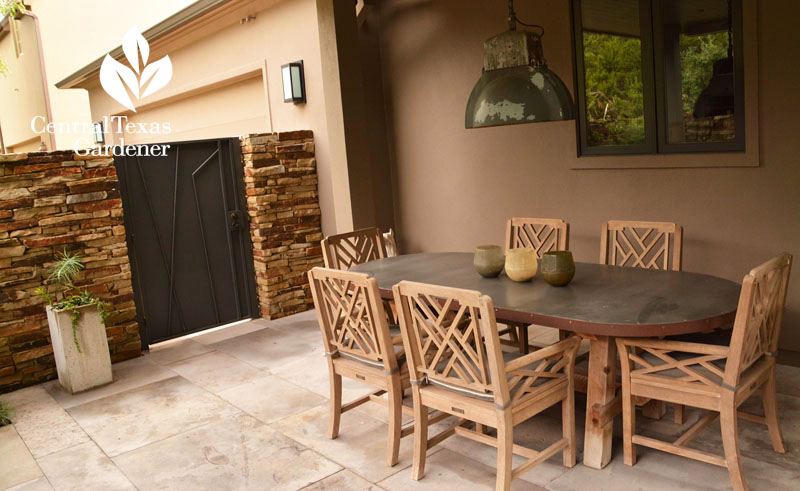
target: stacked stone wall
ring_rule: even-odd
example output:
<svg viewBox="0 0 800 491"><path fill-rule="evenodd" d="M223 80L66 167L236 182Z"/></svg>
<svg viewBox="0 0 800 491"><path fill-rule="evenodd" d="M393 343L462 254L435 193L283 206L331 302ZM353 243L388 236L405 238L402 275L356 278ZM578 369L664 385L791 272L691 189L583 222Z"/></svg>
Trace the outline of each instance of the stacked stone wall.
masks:
<svg viewBox="0 0 800 491"><path fill-rule="evenodd" d="M247 201L251 232L256 279L261 315L267 319L273 319L314 308L306 273L309 269L323 264L321 248L321 216L317 188L317 172L312 131L294 131L268 134L250 135L241 139Z"/></svg>
<svg viewBox="0 0 800 491"><path fill-rule="evenodd" d="M75 284L111 304L106 330L113 362L139 356L141 348L132 288L119 186L112 158L80 157L71 151L0 155L0 393L57 377L45 310L45 301L33 292L43 284L58 252L81 253L84 267ZM59 287L49 284L49 292L56 293Z"/></svg>

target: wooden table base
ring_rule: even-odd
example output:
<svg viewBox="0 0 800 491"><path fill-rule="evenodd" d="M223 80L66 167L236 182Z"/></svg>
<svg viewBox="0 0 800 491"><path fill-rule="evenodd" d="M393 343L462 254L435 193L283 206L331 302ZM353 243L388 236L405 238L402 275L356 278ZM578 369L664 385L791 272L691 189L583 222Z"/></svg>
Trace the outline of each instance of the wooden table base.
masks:
<svg viewBox="0 0 800 491"><path fill-rule="evenodd" d="M587 405L584 444L584 465L600 470L610 462L612 454L612 440L614 413L619 404L615 404L616 382L616 347L614 338L606 336L598 336L590 339L589 366L587 394Z"/></svg>

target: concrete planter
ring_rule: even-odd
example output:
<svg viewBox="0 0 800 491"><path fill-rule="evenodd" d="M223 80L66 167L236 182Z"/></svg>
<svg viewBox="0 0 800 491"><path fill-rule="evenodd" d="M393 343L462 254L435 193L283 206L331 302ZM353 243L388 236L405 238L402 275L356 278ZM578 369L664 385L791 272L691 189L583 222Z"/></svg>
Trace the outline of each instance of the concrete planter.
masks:
<svg viewBox="0 0 800 491"><path fill-rule="evenodd" d="M105 328L96 305L86 305L77 309L79 313L77 336L81 351L80 353L74 342L72 324L72 310L56 311L50 306L46 307L53 350L60 384L70 393L77 393L112 382L111 362Z"/></svg>

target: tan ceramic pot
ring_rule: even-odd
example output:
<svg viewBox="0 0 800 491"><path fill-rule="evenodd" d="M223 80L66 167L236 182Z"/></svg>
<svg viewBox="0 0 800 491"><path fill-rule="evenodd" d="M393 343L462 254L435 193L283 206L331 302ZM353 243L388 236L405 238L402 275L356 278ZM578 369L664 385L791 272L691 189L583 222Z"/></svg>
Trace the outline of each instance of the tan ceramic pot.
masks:
<svg viewBox="0 0 800 491"><path fill-rule="evenodd" d="M504 253L501 246L493 245L481 245L476 248L474 259L474 266L477 272L482 276L488 278L497 277L503 269L505 260Z"/></svg>
<svg viewBox="0 0 800 491"><path fill-rule="evenodd" d="M525 282L530 280L536 275L538 263L535 249L531 248L520 248L516 249L511 249L506 252L505 267L505 271L507 276L514 281L521 282Z"/></svg>

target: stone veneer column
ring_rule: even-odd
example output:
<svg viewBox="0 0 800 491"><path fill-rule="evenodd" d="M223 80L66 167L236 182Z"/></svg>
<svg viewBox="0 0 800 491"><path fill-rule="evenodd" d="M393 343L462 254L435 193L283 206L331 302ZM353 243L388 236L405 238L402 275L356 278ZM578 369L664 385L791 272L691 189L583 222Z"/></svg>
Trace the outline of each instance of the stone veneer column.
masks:
<svg viewBox="0 0 800 491"><path fill-rule="evenodd" d="M247 201L259 304L262 316L267 319L273 319L313 308L313 303L306 273L309 269L323 264L320 242L322 238L320 209L318 200L316 163L312 131L294 131L277 133L250 135L241 139Z"/></svg>

